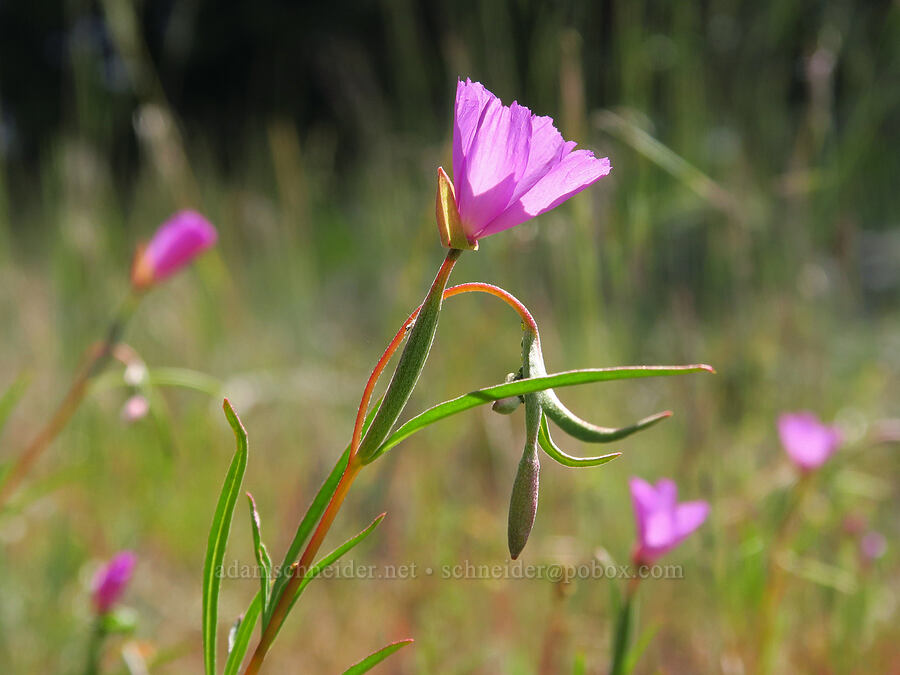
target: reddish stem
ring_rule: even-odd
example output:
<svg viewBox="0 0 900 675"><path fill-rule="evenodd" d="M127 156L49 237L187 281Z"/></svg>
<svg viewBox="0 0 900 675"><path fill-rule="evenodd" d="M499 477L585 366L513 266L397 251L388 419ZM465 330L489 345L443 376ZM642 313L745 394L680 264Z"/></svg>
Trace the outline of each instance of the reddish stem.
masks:
<svg viewBox="0 0 900 675"><path fill-rule="evenodd" d="M348 464L324 513L298 562L293 568L291 578L287 583L243 675L257 675L265 657L293 603L292 599L326 536L354 480L363 466L357 459L357 452L362 439L362 429L374 387L393 355L402 343L407 332L419 313L420 305L402 325L376 364L365 386L357 415L352 438ZM533 332L537 332L536 322L526 307L514 296L502 288L482 282L470 282L448 288L443 293L444 299L467 292L482 292L498 297L515 309L528 329Z"/></svg>

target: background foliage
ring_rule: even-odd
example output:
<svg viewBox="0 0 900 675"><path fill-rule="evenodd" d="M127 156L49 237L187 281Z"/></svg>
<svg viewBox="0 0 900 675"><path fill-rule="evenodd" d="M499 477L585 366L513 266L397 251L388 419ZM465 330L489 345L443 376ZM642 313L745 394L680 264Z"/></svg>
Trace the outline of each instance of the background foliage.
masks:
<svg viewBox="0 0 900 675"><path fill-rule="evenodd" d="M898 595L896 418L900 415L900 193L900 12L893 2L456 2L107 2L0 3L0 389L27 370L31 385L0 439L4 459L22 447L65 389L69 374L124 294L132 247L177 207L197 206L221 229L218 251L147 298L126 339L152 367L183 367L207 374L201 390L154 388L152 417L129 427L118 419L126 394L119 370L106 378L39 467L23 509L0 518L0 662L10 672L70 672L78 667L89 626L86 584L99 559L129 546L142 558L129 598L142 620L134 638L116 645L164 661L157 673L196 672L200 667L200 579L209 520L234 445L219 405L227 393L251 434L246 486L256 497L270 551L279 559L307 502L349 436L361 386L383 346L422 295L441 256L433 223L434 167L449 164L450 121L456 76L468 76L555 119L565 135L612 159L613 173L586 194L536 221L488 241L458 265L454 281L482 279L507 287L531 307L542 328L549 368L706 361L720 374L591 386L565 392L575 410L614 426L668 407L676 417L619 445L625 456L604 468L575 472L547 464L539 513L525 563L626 562L634 533L626 477L675 476L685 497L711 500L711 522L667 561L684 566L684 580L658 582L641 599L639 625L657 633L637 672L742 672L768 549L792 476L775 437L774 418L783 409L809 408L842 424L851 443L820 476L800 519L792 584L781 613L779 660L783 671L877 672L896 648ZM328 541L339 543L386 509L385 523L352 557L361 564L418 564L417 579L320 581L312 585L271 656L271 672L286 672L302 659L309 672L334 672L389 641L412 635L418 641L383 667L405 673L559 673L582 651L590 672L604 672L612 581L445 580L423 568L505 562L505 508L521 446L521 421L478 410L417 435L365 473ZM411 411L500 379L518 363L519 322L484 297L450 300ZM874 566L862 564L848 516L888 536L888 552ZM225 622L244 609L258 581L226 581L219 615ZM250 536L240 501L227 559L253 564Z"/></svg>

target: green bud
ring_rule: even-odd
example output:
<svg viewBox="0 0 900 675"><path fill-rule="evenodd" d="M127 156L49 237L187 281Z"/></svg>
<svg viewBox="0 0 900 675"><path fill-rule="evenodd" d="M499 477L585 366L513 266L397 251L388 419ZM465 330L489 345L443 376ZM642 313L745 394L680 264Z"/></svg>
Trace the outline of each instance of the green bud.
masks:
<svg viewBox="0 0 900 675"><path fill-rule="evenodd" d="M492 410L500 414L508 415L517 410L522 401L522 396L513 396L497 400L492 405ZM520 379L520 375L516 373L509 373L505 380L507 384Z"/></svg>
<svg viewBox="0 0 900 675"><path fill-rule="evenodd" d="M508 524L508 544L512 560L516 560L524 548L534 524L538 503L540 466L537 449L538 434L542 413L537 397L532 394L525 397L526 413L526 442L523 454L519 463L511 494Z"/></svg>

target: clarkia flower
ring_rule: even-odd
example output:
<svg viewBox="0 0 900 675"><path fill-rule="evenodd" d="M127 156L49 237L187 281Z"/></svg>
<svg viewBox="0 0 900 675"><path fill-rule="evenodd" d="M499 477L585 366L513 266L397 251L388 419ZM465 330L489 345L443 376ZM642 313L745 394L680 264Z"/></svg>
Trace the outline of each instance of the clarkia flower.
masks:
<svg viewBox="0 0 900 675"><path fill-rule="evenodd" d="M191 262L200 254L215 244L217 240L217 232L205 217L195 211L185 210L176 213L160 226L148 244L137 252L132 270L132 283L136 289L143 290L169 277Z"/></svg>
<svg viewBox="0 0 900 675"><path fill-rule="evenodd" d="M662 479L654 486L637 477L632 477L629 484L636 519L638 540L633 553L633 560L636 565L653 565L656 560L675 547L702 525L707 517L709 509L707 502L700 500L677 504L677 486L671 479Z"/></svg>
<svg viewBox="0 0 900 675"><path fill-rule="evenodd" d="M555 127L551 118L534 115L529 109L514 102L507 107L481 83L458 80L453 135L453 183L439 168L438 222L443 242L448 247L475 248L479 239L512 227L554 208L609 173L611 168L608 158L596 158L590 150L575 150L576 142L566 142Z"/></svg>
<svg viewBox="0 0 900 675"><path fill-rule="evenodd" d="M93 602L97 614L106 614L121 597L133 573L138 558L132 551L124 551L117 554L102 568L98 572L94 578L92 586Z"/></svg>
<svg viewBox="0 0 900 675"><path fill-rule="evenodd" d="M839 446L842 440L841 434L835 427L823 424L812 412L784 413L778 419L778 432L782 445L792 462L803 471L813 471L821 466Z"/></svg>

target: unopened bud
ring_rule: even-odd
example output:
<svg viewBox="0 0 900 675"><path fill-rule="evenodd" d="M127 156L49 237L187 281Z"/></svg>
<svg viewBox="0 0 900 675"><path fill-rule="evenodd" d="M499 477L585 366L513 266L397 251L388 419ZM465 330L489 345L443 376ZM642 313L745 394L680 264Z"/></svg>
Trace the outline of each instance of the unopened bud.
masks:
<svg viewBox="0 0 900 675"><path fill-rule="evenodd" d="M517 410L522 401L521 396L511 396L494 401L492 405L492 410L500 414L508 415ZM509 373L506 377L506 383L510 383L520 378L516 373Z"/></svg>
<svg viewBox="0 0 900 675"><path fill-rule="evenodd" d="M470 242L463 228L459 214L453 185L443 168L438 168L438 187L436 197L436 219L442 244L446 247L464 250L478 250L478 241Z"/></svg>
<svg viewBox="0 0 900 675"><path fill-rule="evenodd" d="M533 393L525 397L526 439L525 448L519 464L511 495L508 524L508 547L512 559L516 560L524 548L534 524L538 504L540 467L538 455L538 432L543 414L537 397Z"/></svg>

